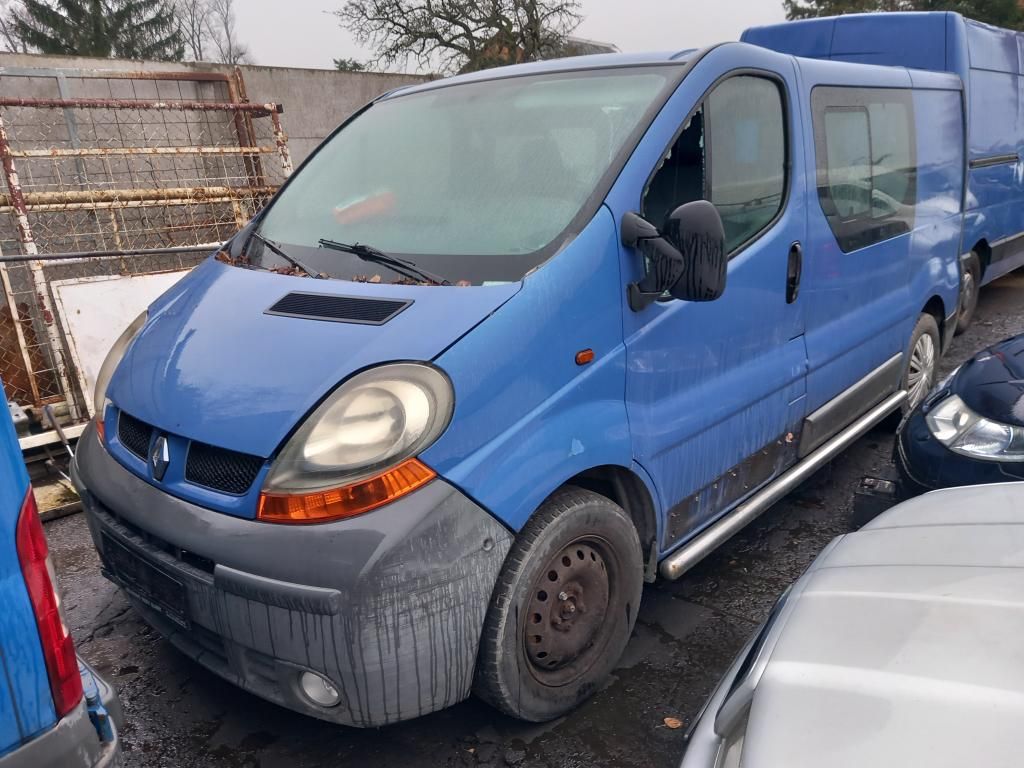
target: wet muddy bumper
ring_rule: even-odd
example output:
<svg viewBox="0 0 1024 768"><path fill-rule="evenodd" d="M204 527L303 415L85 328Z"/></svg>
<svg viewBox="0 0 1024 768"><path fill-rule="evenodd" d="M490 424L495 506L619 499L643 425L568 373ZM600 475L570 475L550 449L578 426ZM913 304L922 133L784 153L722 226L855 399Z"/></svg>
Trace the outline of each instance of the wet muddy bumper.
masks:
<svg viewBox="0 0 1024 768"><path fill-rule="evenodd" d="M140 613L181 651L224 678L268 700L321 719L362 727L386 725L447 707L469 696L483 621L497 576L511 543L511 534L483 509L441 479L388 506L351 520L311 526L273 525L214 512L170 496L126 470L105 451L91 426L81 438L73 473L106 574L124 588ZM334 707L317 706L303 693L298 681L304 671L327 677L341 696Z"/></svg>

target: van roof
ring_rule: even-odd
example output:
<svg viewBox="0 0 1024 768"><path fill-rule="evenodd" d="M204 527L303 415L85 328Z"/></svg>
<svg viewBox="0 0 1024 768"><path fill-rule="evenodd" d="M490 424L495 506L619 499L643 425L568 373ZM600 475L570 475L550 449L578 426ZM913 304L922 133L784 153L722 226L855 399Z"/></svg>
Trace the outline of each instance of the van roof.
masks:
<svg viewBox="0 0 1024 768"><path fill-rule="evenodd" d="M907 66L928 69L942 69L945 63L947 29L963 25L963 17L956 13L941 11L937 12L897 12L850 14L805 19L749 28L742 33L740 40L801 57L820 58L834 58L868 64L885 62L873 61L878 51L903 50Z"/></svg>
<svg viewBox="0 0 1024 768"><path fill-rule="evenodd" d="M749 28L741 35L741 40L794 56L845 61L854 63L905 66L916 69L956 72L966 80L970 68L1017 74L1022 73L1020 50L1024 50L1024 36L1019 32L996 27L966 18L955 12L898 12L858 14L815 18Z"/></svg>
<svg viewBox="0 0 1024 768"><path fill-rule="evenodd" d="M729 48L735 51L734 55L741 59L743 50L751 44L743 42L726 42L704 49L687 49L671 52L627 53L603 54L555 59L507 66L453 76L421 84L402 87L383 94L380 99L426 91L453 85L546 73L567 72L620 67L666 65L684 65L695 57L703 56L713 48ZM933 71L911 70L901 67L841 62L792 56L788 53L776 53L781 57L796 60L801 69L813 83L835 80L835 84L917 87L958 89L962 87L958 77ZM945 16L944 12L929 15Z"/></svg>
<svg viewBox="0 0 1024 768"><path fill-rule="evenodd" d="M417 92L458 84L500 79L551 72L565 72L618 67L643 66L673 64L684 65L699 49L685 49L678 51L598 54L554 59L510 65L452 76L416 85L400 87L384 94L381 98L387 98L393 95Z"/></svg>

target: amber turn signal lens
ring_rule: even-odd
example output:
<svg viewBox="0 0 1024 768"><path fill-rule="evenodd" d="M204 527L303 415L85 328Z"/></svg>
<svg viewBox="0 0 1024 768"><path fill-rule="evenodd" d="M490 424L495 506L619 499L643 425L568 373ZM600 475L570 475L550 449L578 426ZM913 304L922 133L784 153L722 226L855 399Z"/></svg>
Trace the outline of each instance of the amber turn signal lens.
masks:
<svg viewBox="0 0 1024 768"><path fill-rule="evenodd" d="M595 356L593 349L587 348L576 353L575 358L576 365L583 366L593 361Z"/></svg>
<svg viewBox="0 0 1024 768"><path fill-rule="evenodd" d="M258 508L257 519L268 522L292 524L304 524L325 522L363 514L412 492L435 478L436 473L416 459L408 459L390 470L345 487L307 494L261 494Z"/></svg>

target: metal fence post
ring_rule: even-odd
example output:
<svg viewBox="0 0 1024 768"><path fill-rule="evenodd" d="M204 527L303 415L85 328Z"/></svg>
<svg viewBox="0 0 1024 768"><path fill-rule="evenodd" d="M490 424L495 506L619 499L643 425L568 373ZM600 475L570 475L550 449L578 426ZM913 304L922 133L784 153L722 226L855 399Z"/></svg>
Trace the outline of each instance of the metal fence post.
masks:
<svg viewBox="0 0 1024 768"><path fill-rule="evenodd" d="M46 330L50 353L55 364L56 370L65 394L70 414L77 421L79 414L64 359L61 337L44 273L43 262L32 258L29 264L38 304ZM34 239L20 182L11 152L4 116L0 113L0 158L11 203L14 210L19 237L26 256L33 257L38 256L38 250ZM23 344L23 336L19 333L19 341ZM35 378L29 367L29 377Z"/></svg>
<svg viewBox="0 0 1024 768"><path fill-rule="evenodd" d="M10 280L6 264L0 261L0 279L11 317L34 403L38 403L42 400L32 363L27 342L24 335L24 330L13 289ZM0 259L3 255L2 248L0 250Z"/></svg>
<svg viewBox="0 0 1024 768"><path fill-rule="evenodd" d="M271 112L271 116L275 141L278 148L282 168L285 178L289 177L293 171L293 167L288 144L288 138L282 127L279 114L279 106L268 104L267 107Z"/></svg>

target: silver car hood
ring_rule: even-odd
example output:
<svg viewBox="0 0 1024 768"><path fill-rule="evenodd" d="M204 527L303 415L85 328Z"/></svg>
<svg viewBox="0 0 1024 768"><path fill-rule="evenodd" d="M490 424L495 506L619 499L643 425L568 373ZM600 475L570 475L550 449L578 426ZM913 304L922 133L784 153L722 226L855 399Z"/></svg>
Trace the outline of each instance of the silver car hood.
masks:
<svg viewBox="0 0 1024 768"><path fill-rule="evenodd" d="M743 751L743 768L883 768L887 766L1021 766L1022 747L1016 735L1024 721L1024 483L958 489L926 495L891 510L858 532L841 537L802 578L755 690Z"/></svg>

